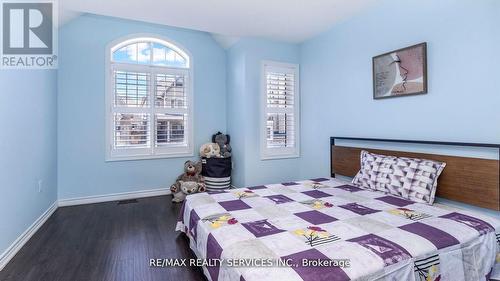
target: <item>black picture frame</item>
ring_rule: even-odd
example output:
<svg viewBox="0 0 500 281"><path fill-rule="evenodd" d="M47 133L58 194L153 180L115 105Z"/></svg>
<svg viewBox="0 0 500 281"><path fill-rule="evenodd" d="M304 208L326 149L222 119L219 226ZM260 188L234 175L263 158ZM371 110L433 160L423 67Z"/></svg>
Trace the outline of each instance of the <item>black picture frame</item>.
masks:
<svg viewBox="0 0 500 281"><path fill-rule="evenodd" d="M395 50L376 56L372 58L372 68L373 90L373 99L382 99L398 97L420 95L428 93L427 70L427 42L423 42L418 44ZM423 80L422 84L422 89L421 91L405 93L391 94L392 95L382 96L377 93L377 71L376 67L377 61L384 57L391 56L396 53L417 48L422 48L422 76ZM393 61L397 63L402 63L397 61ZM392 85L393 87L397 85ZM404 88L404 82L403 85Z"/></svg>

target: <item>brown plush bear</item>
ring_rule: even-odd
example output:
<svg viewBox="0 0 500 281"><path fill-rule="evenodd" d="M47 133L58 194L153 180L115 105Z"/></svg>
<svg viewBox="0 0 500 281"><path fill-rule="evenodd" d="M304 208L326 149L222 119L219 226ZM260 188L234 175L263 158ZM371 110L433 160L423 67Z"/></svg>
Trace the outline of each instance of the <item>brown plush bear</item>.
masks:
<svg viewBox="0 0 500 281"><path fill-rule="evenodd" d="M200 189L203 185L204 184L192 181L185 182L183 181L179 181L180 187L177 192L173 193L173 197L172 202L174 202L179 203L184 201L187 195L192 194L197 192L201 192Z"/></svg>
<svg viewBox="0 0 500 281"><path fill-rule="evenodd" d="M172 195L180 191L181 182L195 182L199 184L198 192L205 192L205 185L203 176L201 176L202 167L202 163L200 161L196 162L191 161L187 160L184 165L184 173L177 177L176 181L170 188Z"/></svg>

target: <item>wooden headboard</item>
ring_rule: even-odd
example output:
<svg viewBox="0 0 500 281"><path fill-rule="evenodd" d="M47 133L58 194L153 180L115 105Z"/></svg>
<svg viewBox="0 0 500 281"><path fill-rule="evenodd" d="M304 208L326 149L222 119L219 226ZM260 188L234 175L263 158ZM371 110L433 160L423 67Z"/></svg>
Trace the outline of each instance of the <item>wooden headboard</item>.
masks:
<svg viewBox="0 0 500 281"><path fill-rule="evenodd" d="M331 173L334 178L336 174L351 177L355 176L360 168L360 154L361 150L366 150L374 153L402 157L407 157L427 159L446 162L446 167L438 180L437 195L439 197L461 202L485 208L496 210L500 210L500 169L499 160L452 156L434 154L375 149L358 147L348 147L335 145L335 140L367 141L372 142L399 143L455 146L493 148L499 150L499 158L500 160L500 144L469 143L426 141L381 139L339 137L331 137L330 141L331 149Z"/></svg>

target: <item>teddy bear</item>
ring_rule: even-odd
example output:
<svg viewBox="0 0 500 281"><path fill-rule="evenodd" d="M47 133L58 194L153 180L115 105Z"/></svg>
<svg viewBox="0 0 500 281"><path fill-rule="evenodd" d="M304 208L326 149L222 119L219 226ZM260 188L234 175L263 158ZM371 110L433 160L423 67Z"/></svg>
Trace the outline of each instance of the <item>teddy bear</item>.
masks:
<svg viewBox="0 0 500 281"><path fill-rule="evenodd" d="M205 189L204 177L201 174L202 168L202 164L200 161L196 162L190 161L189 160L184 163L184 173L178 176L175 183L169 188L174 196L175 200L175 194L181 191L181 182L194 182L199 184L198 191L203 192Z"/></svg>
<svg viewBox="0 0 500 281"><path fill-rule="evenodd" d="M220 153L220 146L216 143L204 143L200 148L200 156L206 158L219 157Z"/></svg>
<svg viewBox="0 0 500 281"><path fill-rule="evenodd" d="M198 192L203 192L204 190L204 186L202 183L193 181L185 181L179 180L181 181L178 181L180 188L178 188L176 192L173 192L173 197L172 202L174 202L179 203L184 201L187 195L192 194Z"/></svg>
<svg viewBox="0 0 500 281"><path fill-rule="evenodd" d="M218 144L220 148L220 157L226 158L231 157L231 153L232 149L229 143L230 141L230 136L219 132L215 134L214 134L212 138L213 142Z"/></svg>

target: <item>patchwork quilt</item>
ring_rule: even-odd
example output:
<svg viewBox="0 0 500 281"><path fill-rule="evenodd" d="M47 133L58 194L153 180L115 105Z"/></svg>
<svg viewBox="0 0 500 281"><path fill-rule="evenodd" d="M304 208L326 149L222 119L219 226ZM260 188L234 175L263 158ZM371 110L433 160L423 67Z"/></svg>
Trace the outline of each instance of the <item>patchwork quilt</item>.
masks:
<svg viewBox="0 0 500 281"><path fill-rule="evenodd" d="M314 281L329 280L488 280L496 259L500 261L500 223L498 219L462 210L432 206L407 200L380 192L365 190L340 180L329 178L320 178L301 181L195 194L188 196L182 207L176 229L183 232L190 238L190 246L199 258L209 262L203 267L206 275L210 280L243 280L250 281L273 280L301 280Z"/></svg>

